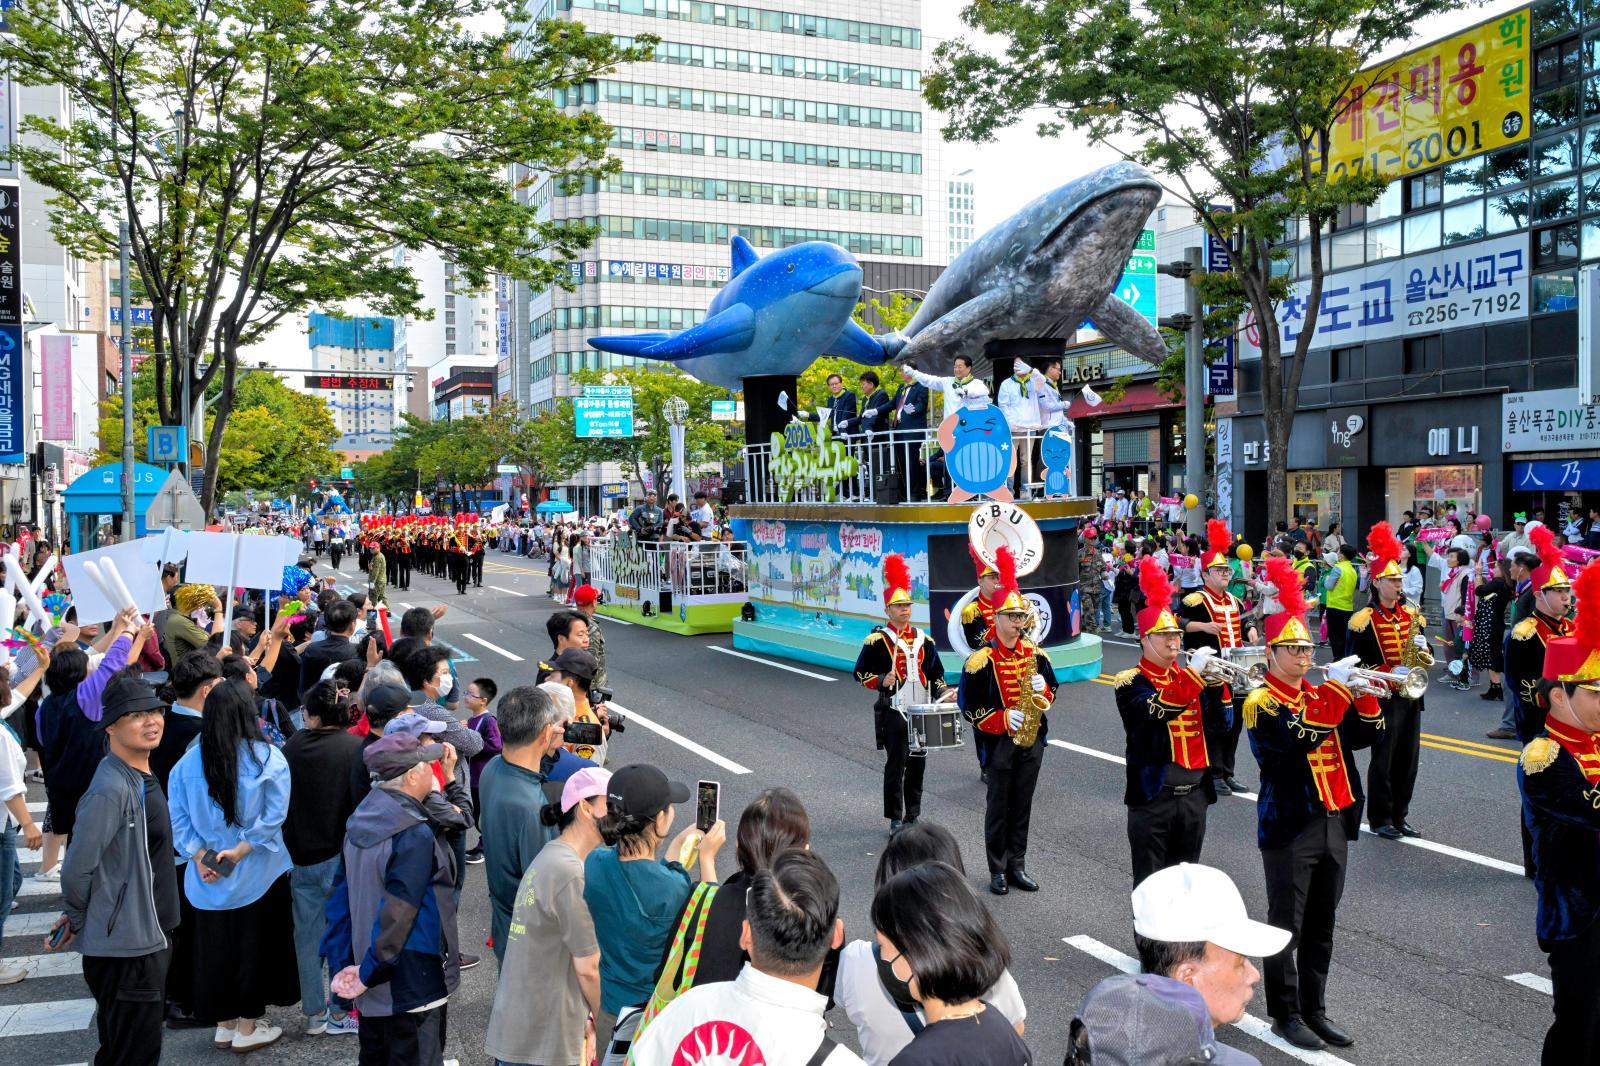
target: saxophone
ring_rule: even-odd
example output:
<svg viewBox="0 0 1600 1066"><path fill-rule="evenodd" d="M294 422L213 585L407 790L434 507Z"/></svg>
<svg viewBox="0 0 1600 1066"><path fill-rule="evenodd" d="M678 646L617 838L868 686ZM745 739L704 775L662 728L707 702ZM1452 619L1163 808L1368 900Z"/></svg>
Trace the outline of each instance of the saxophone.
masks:
<svg viewBox="0 0 1600 1066"><path fill-rule="evenodd" d="M1032 686L1037 673L1036 650L1028 654L1018 675L1018 683L1020 706L1012 709L1020 709L1024 716L1023 724L1012 736L1013 743L1020 748L1031 748L1037 741L1044 711L1048 709L1050 703L1041 693L1035 692Z"/></svg>
<svg viewBox="0 0 1600 1066"><path fill-rule="evenodd" d="M1423 631L1420 621L1421 608L1407 599L1406 606L1414 613L1408 629L1403 647L1401 664L1411 670L1420 670L1426 673L1427 669L1435 665L1435 657L1426 648L1418 647L1414 638Z"/></svg>

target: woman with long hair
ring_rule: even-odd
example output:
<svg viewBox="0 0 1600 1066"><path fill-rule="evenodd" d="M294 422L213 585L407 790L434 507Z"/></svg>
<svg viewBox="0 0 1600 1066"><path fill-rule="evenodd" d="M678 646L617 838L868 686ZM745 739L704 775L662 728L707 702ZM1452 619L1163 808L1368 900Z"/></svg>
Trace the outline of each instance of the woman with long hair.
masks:
<svg viewBox="0 0 1600 1066"><path fill-rule="evenodd" d="M253 691L241 680L225 680L206 697L199 743L181 758L169 777L169 802L176 851L191 859L184 882L185 895L195 908L194 1011L197 1017L217 1020L213 1046L242 1053L270 1045L281 1036L281 1030L262 1021L267 1005L292 1005L300 996L293 936L284 935L293 928L289 875L292 863L282 835L291 789L289 768L281 752L265 741L259 728Z"/></svg>
<svg viewBox="0 0 1600 1066"><path fill-rule="evenodd" d="M1471 666L1488 675L1489 685L1480 698L1487 700L1503 699L1502 674L1504 666L1504 640L1507 616L1515 594L1507 559L1495 559L1486 579L1475 588L1476 605L1473 617L1473 634L1468 656Z"/></svg>

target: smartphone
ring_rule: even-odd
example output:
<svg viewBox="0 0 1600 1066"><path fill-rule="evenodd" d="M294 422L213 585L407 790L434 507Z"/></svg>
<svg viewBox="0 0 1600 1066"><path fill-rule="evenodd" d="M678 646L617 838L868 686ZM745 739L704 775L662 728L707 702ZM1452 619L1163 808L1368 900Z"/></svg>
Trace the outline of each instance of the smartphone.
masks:
<svg viewBox="0 0 1600 1066"><path fill-rule="evenodd" d="M203 865L222 877L227 877L233 872L235 865L234 860L222 857L213 849L208 849L199 859Z"/></svg>
<svg viewBox="0 0 1600 1066"><path fill-rule="evenodd" d="M563 739L564 743L592 746L597 746L603 742L603 728L598 722L571 722L565 728Z"/></svg>
<svg viewBox="0 0 1600 1066"><path fill-rule="evenodd" d="M705 780L698 781L696 826L702 833L708 831L719 818L720 800L720 782Z"/></svg>
<svg viewBox="0 0 1600 1066"><path fill-rule="evenodd" d="M48 944L51 949L59 948L62 942L69 931L69 926L65 923L53 928L48 938Z"/></svg>

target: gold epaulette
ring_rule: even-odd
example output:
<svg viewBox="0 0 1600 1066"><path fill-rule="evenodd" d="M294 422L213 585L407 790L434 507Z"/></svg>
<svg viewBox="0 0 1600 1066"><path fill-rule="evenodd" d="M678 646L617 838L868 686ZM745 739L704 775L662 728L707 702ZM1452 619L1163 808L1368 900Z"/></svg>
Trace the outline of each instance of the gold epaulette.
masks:
<svg viewBox="0 0 1600 1066"><path fill-rule="evenodd" d="M1555 761L1561 750L1559 744L1546 736L1540 736L1529 742L1521 753L1520 762L1525 773L1537 773L1546 769Z"/></svg>
<svg viewBox="0 0 1600 1066"><path fill-rule="evenodd" d="M962 612L961 619L963 624L969 624L981 615L979 609L976 599L965 607Z"/></svg>
<svg viewBox="0 0 1600 1066"><path fill-rule="evenodd" d="M1372 608L1364 608L1351 615L1347 628L1352 631L1364 631L1370 626L1372 615Z"/></svg>
<svg viewBox="0 0 1600 1066"><path fill-rule="evenodd" d="M965 673L977 673L989 664L992 652L990 647L985 646L972 653L967 659L964 669Z"/></svg>
<svg viewBox="0 0 1600 1066"><path fill-rule="evenodd" d="M1182 606L1192 607L1200 605L1204 602L1205 597L1202 592L1195 592L1183 597L1182 602Z"/></svg>
<svg viewBox="0 0 1600 1066"><path fill-rule="evenodd" d="M1119 688L1124 687L1132 682L1140 673L1139 668L1132 668L1117 673L1113 678L1113 688Z"/></svg>
<svg viewBox="0 0 1600 1066"><path fill-rule="evenodd" d="M881 630L873 629L866 637L864 643L870 645L884 641L884 635Z"/></svg>
<svg viewBox="0 0 1600 1066"><path fill-rule="evenodd" d="M1263 713L1274 715L1278 712L1279 702L1266 686L1255 689L1248 695L1243 705L1244 724L1247 729L1254 729L1259 714Z"/></svg>
<svg viewBox="0 0 1600 1066"><path fill-rule="evenodd" d="M1537 622L1532 616L1517 623L1512 629L1512 638L1516 640L1526 640L1537 636Z"/></svg>

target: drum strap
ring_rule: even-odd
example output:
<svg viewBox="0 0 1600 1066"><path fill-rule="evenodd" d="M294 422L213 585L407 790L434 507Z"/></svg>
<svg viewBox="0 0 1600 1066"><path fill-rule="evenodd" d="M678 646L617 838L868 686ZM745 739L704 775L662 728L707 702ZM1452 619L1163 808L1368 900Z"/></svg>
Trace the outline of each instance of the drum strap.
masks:
<svg viewBox="0 0 1600 1066"><path fill-rule="evenodd" d="M901 687L895 694L895 703L902 716L908 716L906 709L909 705L920 701L915 698L918 688L925 688L921 680L920 651L927 638L921 630L913 629L915 635L910 646L906 645L895 632L884 626L884 631L892 645L905 655L908 675Z"/></svg>

